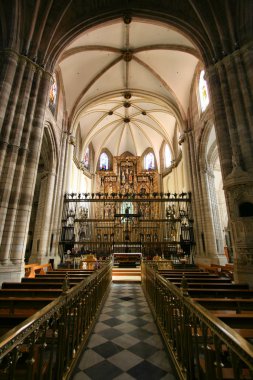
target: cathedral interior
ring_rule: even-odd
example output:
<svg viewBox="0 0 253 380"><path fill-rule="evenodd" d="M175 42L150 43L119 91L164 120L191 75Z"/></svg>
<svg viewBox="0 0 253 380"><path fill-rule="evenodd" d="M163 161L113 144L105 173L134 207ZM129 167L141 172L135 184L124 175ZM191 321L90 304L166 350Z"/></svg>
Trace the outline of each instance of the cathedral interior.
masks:
<svg viewBox="0 0 253 380"><path fill-rule="evenodd" d="M126 254L131 264L131 255L139 253L144 260L160 259L206 265L233 265L235 282L253 286L253 24L253 2L249 0L202 0L152 1L130 0L126 1L104 0L74 1L45 0L0 0L0 174L0 282L19 281L24 275L24 264L45 264L51 262L56 267L84 255L92 255L98 259L108 260L116 254Z"/></svg>

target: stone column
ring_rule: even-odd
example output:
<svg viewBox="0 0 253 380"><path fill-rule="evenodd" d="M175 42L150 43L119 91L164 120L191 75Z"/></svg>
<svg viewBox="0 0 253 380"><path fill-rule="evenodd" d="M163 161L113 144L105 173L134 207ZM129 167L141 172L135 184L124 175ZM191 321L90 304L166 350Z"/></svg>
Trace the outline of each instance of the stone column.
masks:
<svg viewBox="0 0 253 380"><path fill-rule="evenodd" d="M5 226L3 234L1 250L2 248L7 254L11 249L11 247L15 225L20 195L22 192L22 182L25 169L28 148L30 133L31 135L32 121L34 114L36 102L36 97L38 96L38 92L41 76L41 71L37 70L34 77L33 86L30 95L29 105L28 105L26 121L23 131L20 144L18 151L17 163L15 169L13 184L10 197L10 201L12 202L12 207L9 208L7 212ZM18 261L22 261L22 258L18 258Z"/></svg>
<svg viewBox="0 0 253 380"><path fill-rule="evenodd" d="M253 77L253 70L252 63L249 65L249 57L252 57L252 48L247 47L237 51L223 59L212 67L208 69L208 76L213 107L215 118L215 126L219 151L223 181L228 211L229 222L231 226L231 232L234 252L235 276L236 281L247 281L253 287L253 215L246 216L240 215L240 205L244 203L253 205L253 131L252 127L253 123L253 89L252 85Z"/></svg>
<svg viewBox="0 0 253 380"><path fill-rule="evenodd" d="M219 263L216 241L215 226L215 221L213 212L212 207L212 192L210 188L210 181L211 174L206 166L204 167L200 167L200 176L198 179L199 183L198 190L195 194L195 201L197 205L198 209L198 214L200 214L201 223L202 227L201 236L201 241L204 252L205 251L204 255L200 251L200 257L204 256L207 263Z"/></svg>
<svg viewBox="0 0 253 380"><path fill-rule="evenodd" d="M1 101L0 108L0 175L0 216L1 220L0 227L0 271L2 280L7 275L9 280L17 280L23 273L23 264L33 193L38 161L39 157L45 107L48 96L50 77L43 69L27 58L12 52L0 57L2 64L0 78ZM34 166L31 165L31 156L33 159Z"/></svg>
<svg viewBox="0 0 253 380"><path fill-rule="evenodd" d="M198 171L196 167L196 159L194 137L194 133L192 130L188 130L187 133L185 131L185 139L187 143L188 152L185 159L188 160L189 175L189 179L190 183L189 184L192 195L192 207L194 223L193 227L194 231L194 237L196 245L195 250L195 256L197 255L201 256L205 255L205 251L203 249L203 243L201 237L202 232L203 234L203 225L200 213L199 205L198 186Z"/></svg>
<svg viewBox="0 0 253 380"><path fill-rule="evenodd" d="M57 184L55 194L55 210L53 224L52 228L52 232L54 235L52 250L51 255L57 265L60 261L59 242L61 238L62 218L63 198L65 190L64 185L64 181L66 174L66 164L68 141L67 134L63 132L61 142L61 152L59 161L58 165L58 169Z"/></svg>
<svg viewBox="0 0 253 380"><path fill-rule="evenodd" d="M185 141L187 142L188 152L185 158L188 162L188 168L189 178L191 182L193 215L194 223L194 232L196 245L195 254L195 262L199 261L208 263L219 263L215 235L215 228L210 201L209 176L210 174L206 166L199 162L199 154L196 153L196 145L193 131L190 131L185 134Z"/></svg>
<svg viewBox="0 0 253 380"><path fill-rule="evenodd" d="M29 112L28 105L34 73L34 66L29 62L24 62L24 59L21 59L21 63L20 72L23 72L22 81L15 109L15 115L12 123L12 118L9 118L7 123L4 123L2 130L2 137L7 143L7 148L4 153L3 166L1 178L1 192L0 215L1 219L0 232L0 239L1 243L0 250L0 255L2 262L7 261L8 259L8 249L6 246L6 235L10 229L12 222L12 217L7 214L10 212L12 213L12 209L16 207L15 200L11 197L13 189L15 189L15 173L19 164L18 160L19 152L21 145L21 140L25 122ZM11 104L12 112L14 112L14 108Z"/></svg>
<svg viewBox="0 0 253 380"><path fill-rule="evenodd" d="M53 216L53 200L55 193L55 178L56 180L55 172L47 173L47 172L42 174L40 192L37 217L36 220L36 224L34 234L34 245L31 256L29 262L30 263L36 262L37 263L47 263L49 259L49 251L51 231Z"/></svg>
<svg viewBox="0 0 253 380"><path fill-rule="evenodd" d="M73 137L69 135L68 139L68 143L67 150L66 155L67 153L67 167L65 181L65 188L67 192L69 192L74 189L71 188L71 181L73 166L74 153L75 145L75 141Z"/></svg>
<svg viewBox="0 0 253 380"><path fill-rule="evenodd" d="M213 251L216 252L219 264L223 265L227 263L227 260L224 254L223 240L222 239L221 228L218 210L218 206L215 188L215 180L213 171L209 166L206 170L206 183L208 196L207 201L209 205L209 210L212 221L212 234L211 238L212 240L212 244L214 247ZM208 227L207 225L207 229L209 229Z"/></svg>
<svg viewBox="0 0 253 380"><path fill-rule="evenodd" d="M9 51L5 51L0 54L0 64L1 68L0 77L0 100L1 98L0 107L0 130L2 129L4 120L6 115L7 105L11 99L10 94L11 94L12 86L16 72L17 66L18 66L19 56L15 52ZM15 87L16 91L18 91L18 86ZM1 143L3 142L1 135Z"/></svg>
<svg viewBox="0 0 253 380"><path fill-rule="evenodd" d="M40 155L44 126L44 118L48 97L50 82L50 75L46 72L42 72L41 78L39 86L38 95L36 99L36 106L32 123L32 128L29 140L26 161L22 182L22 186L16 218L15 228L13 232L13 237L11 249L11 259L13 262L17 260L23 260L25 253L26 244L29 226L30 215L32 207L32 203L37 173L38 164Z"/></svg>

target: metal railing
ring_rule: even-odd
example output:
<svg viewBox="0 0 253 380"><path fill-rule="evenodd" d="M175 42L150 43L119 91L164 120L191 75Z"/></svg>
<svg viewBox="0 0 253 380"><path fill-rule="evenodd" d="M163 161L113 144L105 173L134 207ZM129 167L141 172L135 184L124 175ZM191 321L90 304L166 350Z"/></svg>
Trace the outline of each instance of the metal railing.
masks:
<svg viewBox="0 0 253 380"><path fill-rule="evenodd" d="M67 280L62 295L32 316L11 330L0 338L0 380L17 380L21 379L32 380L60 380L67 379L73 367L76 363L78 359L78 355L88 338L106 294L107 294L112 277L111 273L112 269L111 263L107 263L73 288L69 289Z"/></svg>
<svg viewBox="0 0 253 380"><path fill-rule="evenodd" d="M157 266L146 263L142 263L142 285L155 319L159 328L172 359L176 370L180 379L187 380L253 379L253 346L233 329L217 318L206 309L193 300L188 296L187 289L182 285L180 289L160 275L157 270Z"/></svg>

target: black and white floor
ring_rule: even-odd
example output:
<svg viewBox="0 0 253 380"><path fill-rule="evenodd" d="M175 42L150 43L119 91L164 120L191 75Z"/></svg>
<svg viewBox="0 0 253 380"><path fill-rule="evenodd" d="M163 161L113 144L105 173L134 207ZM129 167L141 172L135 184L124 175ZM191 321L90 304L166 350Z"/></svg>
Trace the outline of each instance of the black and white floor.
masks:
<svg viewBox="0 0 253 380"><path fill-rule="evenodd" d="M87 346L82 354L72 375L71 380L85 380L89 379L96 380L110 380L114 379L121 380L128 380L132 379L145 380L149 379L156 380L160 379L169 380L176 380L177 378L174 372L167 354L144 295L140 284L136 283L113 283L109 295L105 303L97 323L91 335Z"/></svg>

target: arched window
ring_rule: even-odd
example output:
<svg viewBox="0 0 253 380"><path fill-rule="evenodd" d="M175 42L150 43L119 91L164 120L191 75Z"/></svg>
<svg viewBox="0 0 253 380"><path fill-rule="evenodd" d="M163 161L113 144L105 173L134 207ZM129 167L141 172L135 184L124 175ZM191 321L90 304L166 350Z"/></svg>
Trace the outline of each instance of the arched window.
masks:
<svg viewBox="0 0 253 380"><path fill-rule="evenodd" d="M144 169L149 170L153 170L155 168L155 164L154 155L152 152L149 152L144 158Z"/></svg>
<svg viewBox="0 0 253 380"><path fill-rule="evenodd" d="M205 111L209 103L209 98L207 84L205 78L204 80L205 72L203 69L200 74L199 83L199 94L201 110L203 112Z"/></svg>
<svg viewBox="0 0 253 380"><path fill-rule="evenodd" d="M171 155L171 151L168 145L168 144L165 145L164 158L165 168L169 168L167 167L171 166L171 159L172 159Z"/></svg>
<svg viewBox="0 0 253 380"><path fill-rule="evenodd" d="M99 166L100 170L108 170L109 168L109 160L108 156L104 151L100 156L100 164Z"/></svg>
<svg viewBox="0 0 253 380"><path fill-rule="evenodd" d="M87 147L85 152L84 159L83 163L84 163L85 168L89 168L89 147Z"/></svg>
<svg viewBox="0 0 253 380"><path fill-rule="evenodd" d="M50 108L52 113L54 114L56 109L57 91L57 85L56 76L54 73L51 80L51 85L49 93L49 108Z"/></svg>

